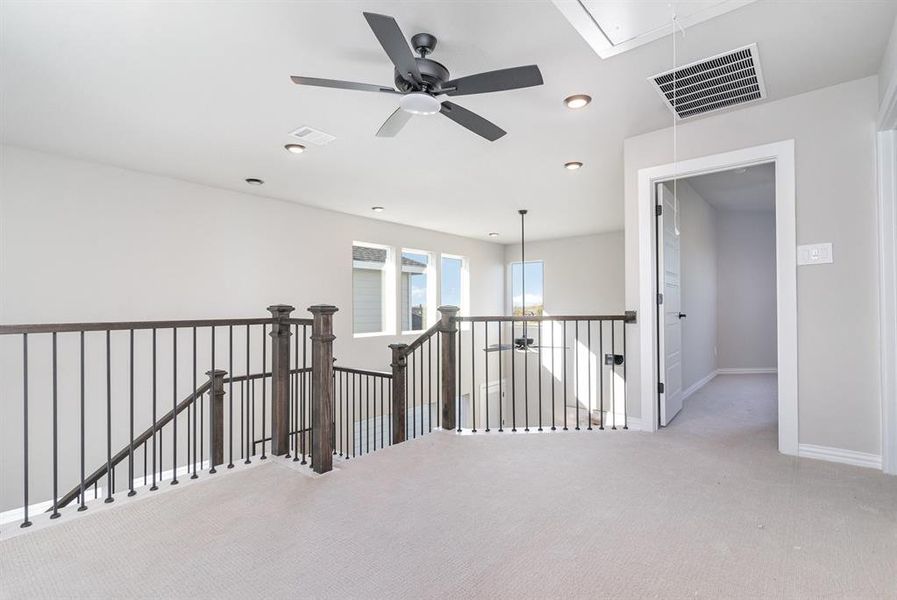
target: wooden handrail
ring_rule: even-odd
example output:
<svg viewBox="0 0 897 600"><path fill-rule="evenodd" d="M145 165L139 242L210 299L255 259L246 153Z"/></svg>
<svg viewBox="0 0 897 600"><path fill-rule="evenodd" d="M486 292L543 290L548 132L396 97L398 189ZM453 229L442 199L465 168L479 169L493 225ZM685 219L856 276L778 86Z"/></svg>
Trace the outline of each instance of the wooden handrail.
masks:
<svg viewBox="0 0 897 600"><path fill-rule="evenodd" d="M195 394L192 392L173 409L158 419L155 424L134 438L133 443L127 445L111 457L110 463L102 465L84 479L84 490L96 483L105 476L109 468L113 469L133 452L137 451L141 445L152 437L154 432L159 430L173 420L175 414L179 414L204 394L209 391L211 383L208 381L197 388ZM273 373L269 371L260 373L227 377L222 378L224 383L237 382L261 379L271 377ZM61 498L58 503L59 508L64 507L79 496L81 491L81 482ZM311 367L291 369L290 374L311 373Z"/></svg>
<svg viewBox="0 0 897 600"><path fill-rule="evenodd" d="M270 324L275 321L271 318L232 319L173 320L165 321L100 322L88 323L32 324L6 325L0 325L0 335L43 333L51 333L99 331L134 330L161 329L200 327L211 327Z"/></svg>
<svg viewBox="0 0 897 600"><path fill-rule="evenodd" d="M393 376L391 372L345 367L334 365L333 370L353 374L372 376L375 377L392 378Z"/></svg>
<svg viewBox="0 0 897 600"><path fill-rule="evenodd" d="M404 352L406 356L410 355L413 351L422 346L424 342L441 330L441 323L438 322L425 331L416 339L405 347Z"/></svg>
<svg viewBox="0 0 897 600"><path fill-rule="evenodd" d="M532 315L524 316L456 316L451 319L456 322L540 322L563 321L612 321L635 322L635 315L634 311L627 311L627 313L615 315L569 315L547 316L536 316Z"/></svg>

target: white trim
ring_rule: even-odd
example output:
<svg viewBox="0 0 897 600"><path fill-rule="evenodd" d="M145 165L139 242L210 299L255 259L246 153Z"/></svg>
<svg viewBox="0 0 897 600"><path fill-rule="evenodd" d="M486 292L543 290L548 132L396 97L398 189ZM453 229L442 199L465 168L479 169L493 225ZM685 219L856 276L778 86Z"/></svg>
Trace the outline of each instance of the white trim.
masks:
<svg viewBox="0 0 897 600"><path fill-rule="evenodd" d="M879 130L888 130L897 128L897 76L894 76L888 88L882 97L877 121Z"/></svg>
<svg viewBox="0 0 897 600"><path fill-rule="evenodd" d="M719 372L718 370L712 371L706 376L693 384L688 388L682 392L682 399L683 401L692 395L716 377Z"/></svg>
<svg viewBox="0 0 897 600"><path fill-rule="evenodd" d="M723 375L740 374L777 374L777 368L721 368L717 370L717 374Z"/></svg>
<svg viewBox="0 0 897 600"><path fill-rule="evenodd" d="M636 219L625 222L625 235L638 240L636 253L637 266L638 313L640 317L638 325L640 355L637 359L640 365L640 380L631 384L638 385L642 419L646 430L655 431L657 427L655 304L654 249L651 241L655 217L653 204L654 184L659 181L771 162L775 163L776 177L777 330L778 380L778 410L779 452L792 455L798 455L797 289L794 139L638 170L638 190Z"/></svg>
<svg viewBox="0 0 897 600"><path fill-rule="evenodd" d="M879 186L877 211L879 244L880 344L880 389L882 409L882 468L885 473L897 475L897 130L878 132L877 137L878 179ZM895 91L892 100L897 120L897 91Z"/></svg>
<svg viewBox="0 0 897 600"><path fill-rule="evenodd" d="M805 458L815 459L867 468L881 469L882 463L882 457L878 455L830 447L807 444L799 444L798 456Z"/></svg>

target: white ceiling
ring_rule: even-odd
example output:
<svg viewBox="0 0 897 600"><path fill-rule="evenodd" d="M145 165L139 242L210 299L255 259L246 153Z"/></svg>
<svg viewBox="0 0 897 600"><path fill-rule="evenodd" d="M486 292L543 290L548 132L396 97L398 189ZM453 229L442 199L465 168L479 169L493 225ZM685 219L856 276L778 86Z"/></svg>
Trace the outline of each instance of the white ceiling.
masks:
<svg viewBox="0 0 897 600"><path fill-rule="evenodd" d="M702 198L718 210L771 211L775 210L775 167L773 162L746 168L742 173L740 169L712 173L685 179Z"/></svg>
<svg viewBox="0 0 897 600"><path fill-rule="evenodd" d="M0 137L1 141L245 192L485 239L488 231L502 232L501 242L516 240L517 208L529 208L528 233L535 239L619 229L623 224L622 139L671 125L671 116L645 78L673 66L669 36L604 61L596 55L550 2L101 2L5 2L0 3ZM759 45L770 101L876 73L897 7L897 2L766 2L762 0L693 27L677 43L680 64L755 42ZM300 74L390 85L393 70L361 14L363 9L394 15L407 36L424 30L435 34L440 42L433 56L457 76L536 62L543 70L544 87L459 98L457 103L490 119L510 133L492 144L439 116L416 118L393 140L373 136L396 106L395 96L294 86L288 76ZM282 150L290 131L305 124L335 135L337 141L295 157ZM567 94L589 92L596 100L583 111L570 111L560 102ZM581 160L586 166L574 173L561 167L566 160ZM267 183L252 189L242 179L259 176ZM386 206L385 213L370 213L373 205Z"/></svg>

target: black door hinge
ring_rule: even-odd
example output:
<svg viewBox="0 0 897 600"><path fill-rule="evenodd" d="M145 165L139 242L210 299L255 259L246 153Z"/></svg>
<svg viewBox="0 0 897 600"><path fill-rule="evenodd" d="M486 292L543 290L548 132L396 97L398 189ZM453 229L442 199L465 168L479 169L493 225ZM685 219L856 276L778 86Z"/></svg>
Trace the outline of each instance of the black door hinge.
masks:
<svg viewBox="0 0 897 600"><path fill-rule="evenodd" d="M664 383L660 382L662 383L658 383L658 393L664 393Z"/></svg>
<svg viewBox="0 0 897 600"><path fill-rule="evenodd" d="M663 213L663 206L659 204L655 206L656 210L655 213L656 215L657 216L661 216Z"/></svg>
<svg viewBox="0 0 897 600"><path fill-rule="evenodd" d="M662 293L658 293L657 296L657 303L658 305L662 305L663 303L663 295Z"/></svg>

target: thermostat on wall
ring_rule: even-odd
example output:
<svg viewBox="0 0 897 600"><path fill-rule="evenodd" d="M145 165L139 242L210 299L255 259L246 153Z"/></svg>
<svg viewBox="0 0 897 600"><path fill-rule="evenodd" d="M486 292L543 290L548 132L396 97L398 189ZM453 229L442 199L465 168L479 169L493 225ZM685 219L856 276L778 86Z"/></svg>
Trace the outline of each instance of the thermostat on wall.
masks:
<svg viewBox="0 0 897 600"><path fill-rule="evenodd" d="M818 244L798 245L798 265L824 264L833 262L832 243L820 243Z"/></svg>

